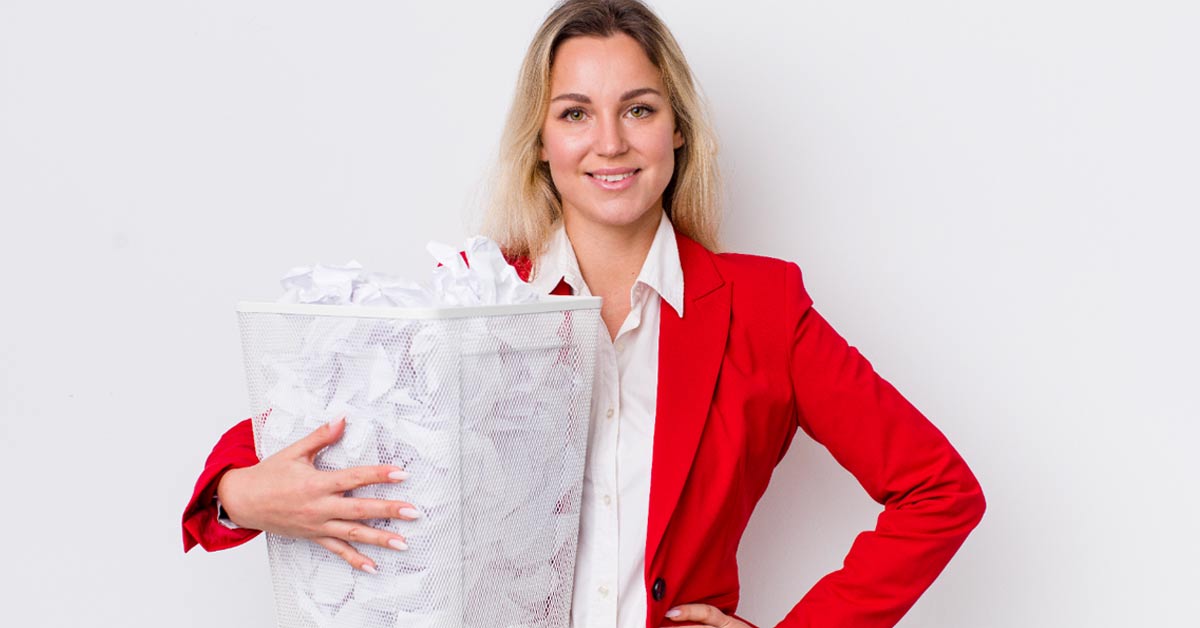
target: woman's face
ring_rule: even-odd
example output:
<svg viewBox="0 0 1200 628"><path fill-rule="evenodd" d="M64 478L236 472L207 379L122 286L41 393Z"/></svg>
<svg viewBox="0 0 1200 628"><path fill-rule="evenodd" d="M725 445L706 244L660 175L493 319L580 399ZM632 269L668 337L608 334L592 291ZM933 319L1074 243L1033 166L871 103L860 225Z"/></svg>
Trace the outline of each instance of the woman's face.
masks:
<svg viewBox="0 0 1200 628"><path fill-rule="evenodd" d="M549 110L542 127L542 161L548 161L553 182L561 197L566 221L584 221L612 227L634 226L656 217L662 206L662 195L674 172L674 150L683 145L659 72L635 40L622 33L607 37L574 37L559 44L551 72Z"/></svg>

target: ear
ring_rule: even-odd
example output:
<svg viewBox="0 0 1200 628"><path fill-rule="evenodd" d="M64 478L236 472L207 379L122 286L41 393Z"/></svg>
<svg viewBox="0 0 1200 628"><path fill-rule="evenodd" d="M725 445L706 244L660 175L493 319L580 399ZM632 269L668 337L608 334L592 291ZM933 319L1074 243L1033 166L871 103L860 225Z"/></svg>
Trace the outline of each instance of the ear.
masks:
<svg viewBox="0 0 1200 628"><path fill-rule="evenodd" d="M673 136L673 146L676 150L684 145L684 139L681 132L677 129L676 129Z"/></svg>

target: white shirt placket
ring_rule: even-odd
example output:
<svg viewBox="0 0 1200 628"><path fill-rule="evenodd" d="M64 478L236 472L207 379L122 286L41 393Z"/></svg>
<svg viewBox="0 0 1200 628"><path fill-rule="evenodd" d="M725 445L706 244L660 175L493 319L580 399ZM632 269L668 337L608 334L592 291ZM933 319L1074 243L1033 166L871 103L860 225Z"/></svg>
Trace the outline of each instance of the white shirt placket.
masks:
<svg viewBox="0 0 1200 628"><path fill-rule="evenodd" d="M579 542L575 574L571 628L622 628L644 626L647 604L643 570L649 502L650 476L656 404L659 327L663 299L682 315L683 280L672 226L664 215L644 266L630 293L631 310L613 341L604 325L599 326L590 415L590 434L583 484ZM539 289L549 292L562 277L578 295L590 295L561 224L552 239L535 282Z"/></svg>
<svg viewBox="0 0 1200 628"><path fill-rule="evenodd" d="M590 628L610 628L617 625L618 587L614 577L619 571L620 542L617 495L618 482L616 452L619 436L620 384L616 352L607 330L601 326L597 349L598 357L597 384L599 389L594 397L596 407L592 415L595 419L592 429L591 455L595 457L589 465L590 481L585 478L585 487L590 484L593 489L588 497L592 524L589 531L594 534L591 545L595 553L590 562L591 568L589 597L591 601L586 625Z"/></svg>

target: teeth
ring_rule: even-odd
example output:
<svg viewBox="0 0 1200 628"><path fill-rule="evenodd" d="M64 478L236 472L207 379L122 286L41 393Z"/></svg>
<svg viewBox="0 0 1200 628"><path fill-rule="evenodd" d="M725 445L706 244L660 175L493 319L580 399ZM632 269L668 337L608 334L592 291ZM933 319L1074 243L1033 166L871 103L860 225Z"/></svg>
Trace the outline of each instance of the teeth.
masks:
<svg viewBox="0 0 1200 628"><path fill-rule="evenodd" d="M623 180L633 175L635 172L629 172L629 173L618 175L592 175L596 178L608 182L615 182Z"/></svg>

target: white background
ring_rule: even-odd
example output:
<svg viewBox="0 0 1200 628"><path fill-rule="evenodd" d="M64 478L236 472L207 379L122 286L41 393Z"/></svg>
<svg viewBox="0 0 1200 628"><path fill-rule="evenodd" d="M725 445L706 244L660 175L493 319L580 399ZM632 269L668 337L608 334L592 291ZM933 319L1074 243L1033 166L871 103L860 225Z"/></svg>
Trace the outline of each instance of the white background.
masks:
<svg viewBox="0 0 1200 628"><path fill-rule="evenodd" d="M990 508L981 526L901 625L946 627L1191 626L1200 612L1200 559L1196 291L1200 156L1200 10L1194 2L1069 0L709 2L662 0L654 3L680 40L712 104L728 186L726 248L797 260L819 310L952 439L983 483ZM480 195L524 49L548 2L213 2L0 0L0 497L0 598L8 626L268 626L273 620L263 543L217 554L181 553L180 513L212 442L247 410L234 303L279 295L276 279L291 265L359 259L370 268L419 275L428 269L427 240L455 242L476 230ZM828 454L800 434L752 521L741 551L745 617L768 627L823 574L837 567L856 533L873 525L878 508Z"/></svg>

